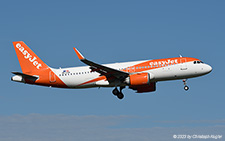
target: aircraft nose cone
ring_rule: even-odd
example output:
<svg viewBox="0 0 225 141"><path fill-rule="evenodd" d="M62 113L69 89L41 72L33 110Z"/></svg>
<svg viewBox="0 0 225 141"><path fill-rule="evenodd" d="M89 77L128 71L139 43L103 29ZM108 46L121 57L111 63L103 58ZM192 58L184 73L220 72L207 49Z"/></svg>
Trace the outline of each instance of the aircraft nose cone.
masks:
<svg viewBox="0 0 225 141"><path fill-rule="evenodd" d="M211 66L206 64L204 70L206 73L210 73L212 71L212 67Z"/></svg>

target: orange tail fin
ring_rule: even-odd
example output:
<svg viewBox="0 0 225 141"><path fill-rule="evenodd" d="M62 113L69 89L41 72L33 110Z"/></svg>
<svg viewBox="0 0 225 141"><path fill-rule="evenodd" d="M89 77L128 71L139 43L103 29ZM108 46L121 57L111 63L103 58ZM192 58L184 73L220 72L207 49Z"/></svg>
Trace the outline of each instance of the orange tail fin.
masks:
<svg viewBox="0 0 225 141"><path fill-rule="evenodd" d="M22 41L15 41L17 42L13 42L14 47L20 64L21 68L23 73L28 74L33 74L31 73L36 72L43 69L47 69L48 67L32 50Z"/></svg>

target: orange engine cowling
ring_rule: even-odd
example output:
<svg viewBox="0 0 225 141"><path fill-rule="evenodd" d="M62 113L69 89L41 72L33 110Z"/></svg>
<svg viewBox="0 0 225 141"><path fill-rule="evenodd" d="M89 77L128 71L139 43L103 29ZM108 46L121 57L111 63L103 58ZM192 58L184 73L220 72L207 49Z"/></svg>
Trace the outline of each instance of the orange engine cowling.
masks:
<svg viewBox="0 0 225 141"><path fill-rule="evenodd" d="M150 82L150 79L153 78L154 78L154 76L150 76L150 74L148 73L138 73L136 74L132 74L128 77L125 79L125 83L128 84L130 89L137 90L137 93L150 92L155 91L156 89L156 82Z"/></svg>
<svg viewBox="0 0 225 141"><path fill-rule="evenodd" d="M150 77L149 73L139 73L135 74L132 74L128 77L126 78L125 83L132 86L146 85L150 83Z"/></svg>

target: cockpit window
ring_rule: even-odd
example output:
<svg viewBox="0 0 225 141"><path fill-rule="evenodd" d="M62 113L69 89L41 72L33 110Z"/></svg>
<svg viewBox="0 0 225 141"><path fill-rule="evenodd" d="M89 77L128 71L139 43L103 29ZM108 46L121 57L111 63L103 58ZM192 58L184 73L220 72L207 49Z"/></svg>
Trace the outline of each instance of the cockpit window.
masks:
<svg viewBox="0 0 225 141"><path fill-rule="evenodd" d="M196 64L200 64L204 62L200 61L194 61L193 63Z"/></svg>

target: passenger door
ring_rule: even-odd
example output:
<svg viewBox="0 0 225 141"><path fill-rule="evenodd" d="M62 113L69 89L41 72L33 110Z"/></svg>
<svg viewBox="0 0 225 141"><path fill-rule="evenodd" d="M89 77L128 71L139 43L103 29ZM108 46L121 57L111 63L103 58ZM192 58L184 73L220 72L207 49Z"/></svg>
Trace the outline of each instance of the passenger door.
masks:
<svg viewBox="0 0 225 141"><path fill-rule="evenodd" d="M55 72L50 71L49 74L49 79L50 83L52 83L56 82L56 77L54 73Z"/></svg>
<svg viewBox="0 0 225 141"><path fill-rule="evenodd" d="M183 70L187 70L186 58L181 58L180 60L181 64L181 68L179 69Z"/></svg>

